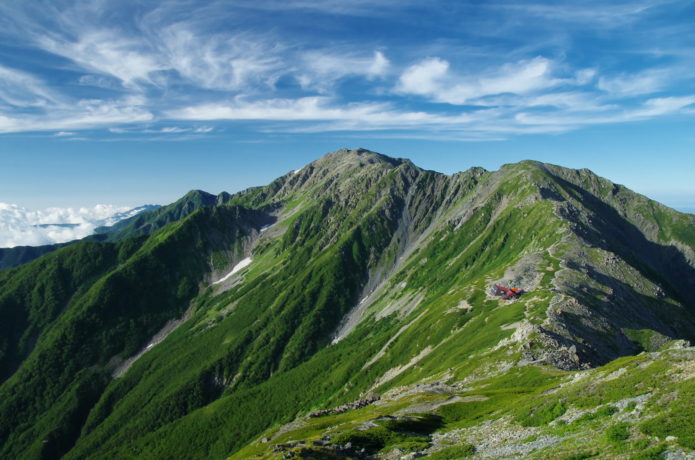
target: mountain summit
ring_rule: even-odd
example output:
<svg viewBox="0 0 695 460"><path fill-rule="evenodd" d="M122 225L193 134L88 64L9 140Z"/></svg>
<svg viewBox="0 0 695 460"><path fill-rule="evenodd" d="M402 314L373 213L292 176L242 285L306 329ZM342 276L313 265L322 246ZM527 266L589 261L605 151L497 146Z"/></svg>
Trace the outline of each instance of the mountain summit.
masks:
<svg viewBox="0 0 695 460"><path fill-rule="evenodd" d="M425 454L435 458L528 456L606 455L645 450L682 453L695 449L693 351L686 342L695 338L695 216L681 214L590 172L529 161L506 165L493 173L477 167L451 176L421 169L411 162L360 149L340 149L261 187L215 197L195 190L176 203L127 220L98 240L77 242L19 267L0 271L0 455L5 458L393 458ZM597 444L595 432L609 432ZM675 391L684 401L668 399Z"/></svg>

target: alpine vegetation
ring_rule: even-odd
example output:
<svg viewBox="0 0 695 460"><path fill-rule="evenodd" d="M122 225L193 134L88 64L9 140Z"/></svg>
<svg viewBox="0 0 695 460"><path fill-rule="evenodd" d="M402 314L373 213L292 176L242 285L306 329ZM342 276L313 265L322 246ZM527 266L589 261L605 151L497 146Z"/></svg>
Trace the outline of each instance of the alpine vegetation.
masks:
<svg viewBox="0 0 695 460"><path fill-rule="evenodd" d="M450 176L420 169L407 159L397 159L362 149L340 149L258 188L216 196L194 190L174 204L144 212L27 262L0 271L0 459L102 459L165 458L215 459L344 458L690 458L695 448L695 302L695 215L682 214L590 172L530 161L505 165L495 172L476 167Z"/></svg>

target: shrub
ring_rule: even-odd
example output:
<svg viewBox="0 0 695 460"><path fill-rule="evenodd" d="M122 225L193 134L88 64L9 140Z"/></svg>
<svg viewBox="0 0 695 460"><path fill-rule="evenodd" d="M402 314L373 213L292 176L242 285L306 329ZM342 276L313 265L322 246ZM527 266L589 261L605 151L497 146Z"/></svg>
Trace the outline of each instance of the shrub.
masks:
<svg viewBox="0 0 695 460"><path fill-rule="evenodd" d="M619 412L617 408L613 406L606 406L593 412L587 413L582 416L576 420L576 423L581 423L587 421L594 420L600 418L611 416L617 412Z"/></svg>
<svg viewBox="0 0 695 460"><path fill-rule="evenodd" d="M630 424L623 422L610 426L606 431L606 439L611 442L615 443L624 441L630 437L629 430Z"/></svg>
<svg viewBox="0 0 695 460"><path fill-rule="evenodd" d="M524 426L538 426L545 425L559 417L566 412L566 404L562 401L557 401L554 403L547 403L525 411L519 417L520 424Z"/></svg>
<svg viewBox="0 0 695 460"><path fill-rule="evenodd" d="M579 452L568 455L562 458L562 460L582 460L594 457L596 456L596 454L592 452L588 451L583 451L585 452Z"/></svg>
<svg viewBox="0 0 695 460"><path fill-rule="evenodd" d="M640 452L630 457L630 460L660 460L664 451L666 450L666 446L662 444L648 449L643 450Z"/></svg>
<svg viewBox="0 0 695 460"><path fill-rule="evenodd" d="M442 419L439 415L427 414L394 419L380 420L376 422L377 426L364 430L353 430L338 434L332 438L332 442L339 445L351 444L356 449L364 449L371 454L386 448L397 448L408 451L425 450L429 445L429 438L426 436L442 426Z"/></svg>

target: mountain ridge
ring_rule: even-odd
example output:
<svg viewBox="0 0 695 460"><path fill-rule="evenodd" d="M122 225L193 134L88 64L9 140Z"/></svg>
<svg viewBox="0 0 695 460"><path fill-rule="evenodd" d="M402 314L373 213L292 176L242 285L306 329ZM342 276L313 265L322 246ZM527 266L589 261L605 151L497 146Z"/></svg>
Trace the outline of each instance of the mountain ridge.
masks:
<svg viewBox="0 0 695 460"><path fill-rule="evenodd" d="M127 228L134 233L122 240L77 243L16 269L0 270L0 320L14 328L1 333L4 364L0 409L0 455L21 458L224 457L249 447L263 453L263 444L251 442L267 430L315 410L347 404L372 392L386 395L405 387L420 399L433 396L426 382L438 382L452 398L463 398L465 383L519 374L547 383L641 352L655 353L674 339L695 339L695 302L691 294L695 224L688 215L677 213L584 170L573 170L531 161L508 165L491 172L478 167L450 175L420 169L408 160L390 158L364 149L340 149L262 186L220 197L193 191L167 214L156 214ZM542 383L503 397L535 412L546 409L523 396L538 394ZM489 292L495 282L524 288L527 293L514 300L502 300ZM368 455L376 455L405 436L392 425L380 449L364 445ZM38 364L40 350L65 366L54 376ZM79 251L103 253L101 269L84 267ZM450 429L462 420L433 408L428 411ZM438 447L429 431L416 439L420 450ZM135 356L128 369L114 379L112 369ZM173 320L178 326L154 340ZM35 408L28 413L15 410L28 403ZM149 233L146 223L163 224ZM55 346L57 336L70 346ZM245 259L247 265L230 274ZM680 448L690 446L687 435Z"/></svg>

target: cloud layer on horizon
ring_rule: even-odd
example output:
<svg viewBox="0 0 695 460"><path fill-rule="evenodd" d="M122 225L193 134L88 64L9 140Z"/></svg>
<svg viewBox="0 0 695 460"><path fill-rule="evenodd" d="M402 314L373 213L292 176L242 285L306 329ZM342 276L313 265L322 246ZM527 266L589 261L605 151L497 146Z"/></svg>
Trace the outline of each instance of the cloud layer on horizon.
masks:
<svg viewBox="0 0 695 460"><path fill-rule="evenodd" d="M122 219L129 216L128 212L132 208L109 205L98 205L88 208L59 208L55 207L38 210L33 210L12 204L0 202L0 248L20 246L35 246L66 242L85 237L93 233L96 227L112 225ZM63 224L74 224L68 227Z"/></svg>
<svg viewBox="0 0 695 460"><path fill-rule="evenodd" d="M471 5L440 2L425 9L416 2L322 2L309 0L282 2L208 2L168 1L143 5L127 1L115 3L94 0L0 4L0 48L12 49L12 58L0 64L0 133L50 131L66 139L76 139L93 129L112 135L158 134L194 138L214 133L221 126L247 121L243 128L259 132L311 132L340 131L401 132L421 136L446 136L463 140L489 140L530 133L559 133L591 125L630 122L668 116L691 117L695 112L695 33L685 18L694 11L693 2L632 1L561 6L534 1Z"/></svg>

